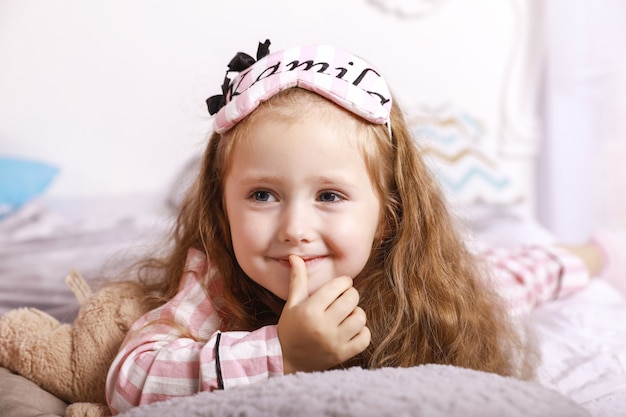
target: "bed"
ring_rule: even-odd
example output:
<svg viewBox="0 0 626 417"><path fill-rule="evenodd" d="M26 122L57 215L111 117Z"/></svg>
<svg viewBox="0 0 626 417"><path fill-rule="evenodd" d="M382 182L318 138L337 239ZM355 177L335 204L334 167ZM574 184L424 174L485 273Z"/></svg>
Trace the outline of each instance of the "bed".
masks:
<svg viewBox="0 0 626 417"><path fill-rule="evenodd" d="M542 151L542 116L539 106L541 57L538 38L538 2L513 0L439 1L387 0L348 0L343 3L321 0L306 23L296 18L303 13L276 0L265 6L249 4L249 14L239 15L234 4L191 1L185 5L147 9L135 2L111 1L106 8L96 9L77 1L72 4L84 20L62 14L51 1L45 13L15 0L0 5L0 14L15 19L0 24L0 53L16 58L6 35L27 30L24 21L46 31L47 14L59 17L53 33L72 46L64 58L113 82L90 86L91 111L84 114L83 77L77 72L66 79L66 101L57 106L58 91L42 82L73 68L51 64L45 77L29 71L29 87L7 65L0 69L0 85L14 94L0 96L0 132L0 314L22 306L36 307L65 322L72 322L80 305L63 280L70 270L77 269L94 289L113 277L165 237L211 121L204 113L204 99L216 91L224 69L211 60L226 63L236 49L253 52L258 35L275 38L276 47L291 46L284 41L334 40L380 64L404 106L416 140L420 141L469 240L499 245L554 242L558 236L538 219L538 167ZM452 367L429 365L407 369L352 370L293 375L232 391L201 394L131 410L126 417L185 415L190 416L370 416L626 416L626 297L612 285L599 278L578 294L541 306L528 319L542 357L535 380L528 382ZM66 404L20 376L0 368L0 416L63 416ZM223 16L240 16L239 26L249 28L199 53L206 28L195 24L227 25ZM97 41L99 54L118 59L100 72L90 65L98 59L81 49L88 41ZM63 49L47 38L27 38L24 48L37 51L35 43L42 41L46 59ZM293 19L264 22L262 26L254 16L276 5ZM33 104L27 108L43 115L42 103L48 103L46 116L36 125L22 115L25 108L17 97L27 97ZM113 35L106 20L89 22L95 16L127 16ZM132 58L140 70L124 67L135 78L126 80L117 67ZM356 14L364 24L345 32L345 15ZM163 27L180 21L190 23L179 31L163 31ZM155 60L161 52L179 57L177 62ZM152 44L155 36L159 47L143 54L134 52ZM398 39L412 39L411 47L397 50ZM312 21L326 21L324 37ZM158 84L161 96L145 92ZM84 37L75 37L71 28L84 30ZM61 148L73 146L80 159ZM371 27L382 28L378 37L371 36ZM106 126L118 124L119 131L103 128L106 118ZM119 101L119 83L127 99ZM187 84L171 75L178 70ZM334 7L338 12L329 17L327 10ZM156 162L143 161L148 153Z"/></svg>

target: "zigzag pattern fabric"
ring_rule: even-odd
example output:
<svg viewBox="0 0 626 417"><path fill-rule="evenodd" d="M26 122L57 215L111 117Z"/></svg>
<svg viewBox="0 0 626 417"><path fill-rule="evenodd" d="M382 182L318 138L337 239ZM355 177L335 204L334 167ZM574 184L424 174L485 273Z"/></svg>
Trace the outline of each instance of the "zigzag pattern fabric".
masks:
<svg viewBox="0 0 626 417"><path fill-rule="evenodd" d="M495 157L488 153L484 144L484 134L480 122L465 112L441 112L424 117L418 117L411 121L414 136L426 154L426 158L434 175L438 178L450 201L454 204L486 203L491 204L510 204L523 200L523 195L513 178Z"/></svg>

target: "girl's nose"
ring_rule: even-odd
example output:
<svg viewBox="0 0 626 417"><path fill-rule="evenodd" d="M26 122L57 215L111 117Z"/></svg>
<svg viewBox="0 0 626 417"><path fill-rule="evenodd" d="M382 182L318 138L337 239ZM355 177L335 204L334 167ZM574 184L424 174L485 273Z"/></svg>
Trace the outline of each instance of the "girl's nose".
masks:
<svg viewBox="0 0 626 417"><path fill-rule="evenodd" d="M286 206L281 214L281 218L279 234L279 239L284 242L295 244L310 242L314 237L314 215L305 204L291 204Z"/></svg>

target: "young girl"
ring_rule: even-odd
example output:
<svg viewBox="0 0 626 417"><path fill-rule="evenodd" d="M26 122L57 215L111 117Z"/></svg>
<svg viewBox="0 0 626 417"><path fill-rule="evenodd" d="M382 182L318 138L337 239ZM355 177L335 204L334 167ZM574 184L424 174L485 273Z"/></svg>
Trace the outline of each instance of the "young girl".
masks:
<svg viewBox="0 0 626 417"><path fill-rule="evenodd" d="M330 46L299 47L268 55L269 42L260 45L257 60L240 52L231 62L220 95L207 100L211 114L216 113L215 131L208 143L200 172L178 215L171 251L165 259L149 261L147 270L156 271L150 284L145 284L146 300L155 308L134 324L112 365L107 380L107 396L112 412L118 413L135 406L206 390L225 389L299 371L319 371L339 367L412 366L427 363L449 364L507 375L519 375L520 340L509 319L509 311L519 312L584 285L590 276L579 258L560 247L527 247L516 250L487 250L477 257L463 243L437 184L427 169L381 74L364 60ZM508 312L491 289L496 288L508 303ZM483 262L487 263L491 273L484 273Z"/></svg>

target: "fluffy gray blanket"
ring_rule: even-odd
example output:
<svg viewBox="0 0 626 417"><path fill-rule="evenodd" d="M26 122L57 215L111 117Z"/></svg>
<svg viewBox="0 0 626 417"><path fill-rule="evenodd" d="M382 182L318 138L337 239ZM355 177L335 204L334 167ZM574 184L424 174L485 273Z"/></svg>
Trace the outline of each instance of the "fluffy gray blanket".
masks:
<svg viewBox="0 0 626 417"><path fill-rule="evenodd" d="M313 373L302 373L271 379L265 382L230 390L210 393L205 392L189 397L179 398L134 409L121 415L125 417L183 416L188 417L235 416L239 417L316 416L370 416L489 417L560 417L574 417L591 416L586 410L561 394L534 383L456 367L437 365L425 365L412 368L387 368L375 370L364 370L359 368Z"/></svg>

